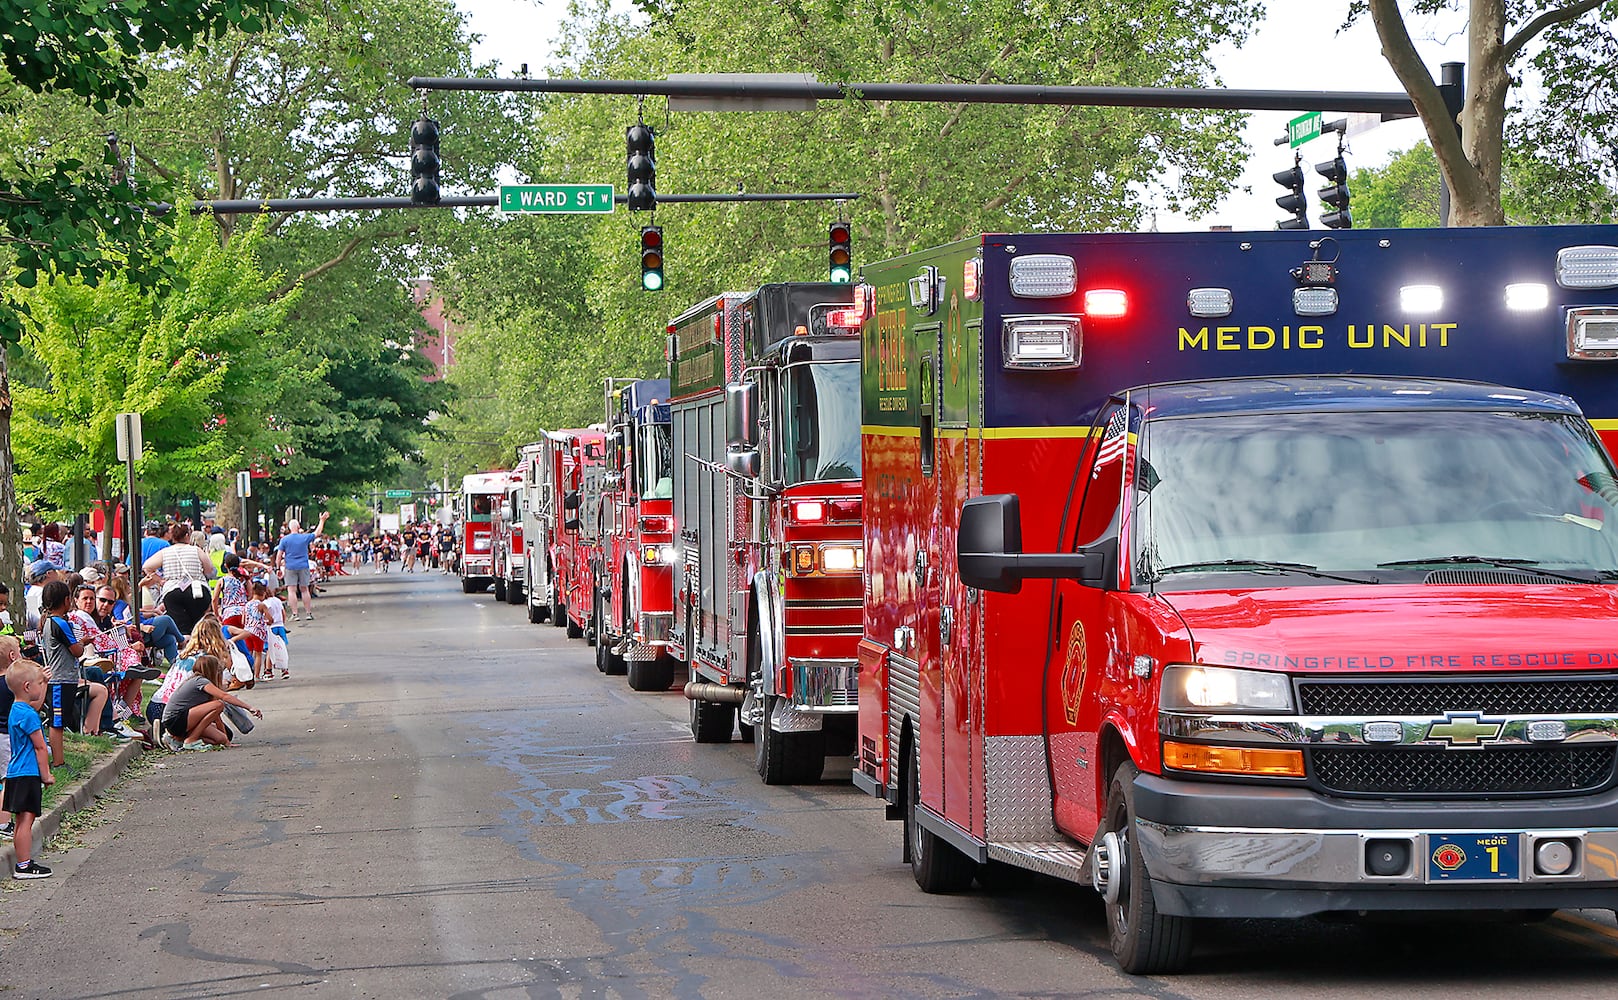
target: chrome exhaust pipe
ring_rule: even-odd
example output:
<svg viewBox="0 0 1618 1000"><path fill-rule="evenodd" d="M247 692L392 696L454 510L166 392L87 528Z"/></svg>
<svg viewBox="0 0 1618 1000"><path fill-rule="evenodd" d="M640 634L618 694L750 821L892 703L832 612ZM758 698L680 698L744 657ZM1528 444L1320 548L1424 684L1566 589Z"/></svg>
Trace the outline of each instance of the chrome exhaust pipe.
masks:
<svg viewBox="0 0 1618 1000"><path fill-rule="evenodd" d="M745 688L722 685L707 682L689 681L683 688L684 695L687 699L724 704L742 704L747 693Z"/></svg>

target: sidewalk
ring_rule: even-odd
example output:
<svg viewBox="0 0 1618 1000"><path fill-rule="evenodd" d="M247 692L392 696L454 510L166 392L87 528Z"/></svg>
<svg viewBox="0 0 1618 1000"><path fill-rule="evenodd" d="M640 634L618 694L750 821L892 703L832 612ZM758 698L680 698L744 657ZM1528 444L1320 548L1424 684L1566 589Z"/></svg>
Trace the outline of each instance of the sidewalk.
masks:
<svg viewBox="0 0 1618 1000"><path fill-rule="evenodd" d="M110 755L99 760L88 774L67 788L46 812L36 822L34 830L34 843L36 852L44 849L59 832L63 822L71 814L85 807L114 783L128 766L144 750L144 743L138 740L131 740ZM15 863L15 854L12 842L8 840L0 842L0 864L5 865L0 871L8 871Z"/></svg>

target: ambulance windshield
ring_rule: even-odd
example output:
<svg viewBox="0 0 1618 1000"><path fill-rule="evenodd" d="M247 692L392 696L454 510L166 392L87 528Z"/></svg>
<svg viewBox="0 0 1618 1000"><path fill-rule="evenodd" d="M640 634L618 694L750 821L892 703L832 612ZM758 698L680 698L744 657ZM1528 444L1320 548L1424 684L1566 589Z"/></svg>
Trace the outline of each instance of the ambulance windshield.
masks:
<svg viewBox="0 0 1618 1000"><path fill-rule="evenodd" d="M1135 579L1163 591L1232 585L1209 577L1260 573L1266 586L1334 583L1333 573L1363 583L1420 582L1434 572L1459 566L1492 576L1478 582L1589 582L1618 580L1618 477L1585 420L1564 413L1421 410L1393 412L1272 413L1159 419L1145 422L1141 436L1131 548Z"/></svg>
<svg viewBox="0 0 1618 1000"><path fill-rule="evenodd" d="M637 445L638 457L638 471L643 499L669 499L673 497L672 478L672 450L671 425L664 423L649 423L641 426Z"/></svg>
<svg viewBox="0 0 1618 1000"><path fill-rule="evenodd" d="M858 360L796 364L786 367L786 411L783 471L786 484L857 479L860 474L860 382Z"/></svg>

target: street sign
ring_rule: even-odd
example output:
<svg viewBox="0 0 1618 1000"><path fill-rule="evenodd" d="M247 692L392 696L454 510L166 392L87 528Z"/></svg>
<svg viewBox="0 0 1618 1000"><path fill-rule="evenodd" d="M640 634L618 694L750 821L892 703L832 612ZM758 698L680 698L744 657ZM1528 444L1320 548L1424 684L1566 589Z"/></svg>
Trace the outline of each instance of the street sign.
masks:
<svg viewBox="0 0 1618 1000"><path fill-rule="evenodd" d="M409 498L413 496L413 491L405 489L388 489L385 493L386 498Z"/></svg>
<svg viewBox="0 0 1618 1000"><path fill-rule="evenodd" d="M568 214L574 213L609 214L614 210L614 197L612 184L529 184L529 185L500 185L499 207L502 212L511 213Z"/></svg>
<svg viewBox="0 0 1618 1000"><path fill-rule="evenodd" d="M1319 112L1310 112L1293 119L1288 124L1288 136L1291 148L1296 148L1317 137L1321 134L1323 122L1323 114Z"/></svg>

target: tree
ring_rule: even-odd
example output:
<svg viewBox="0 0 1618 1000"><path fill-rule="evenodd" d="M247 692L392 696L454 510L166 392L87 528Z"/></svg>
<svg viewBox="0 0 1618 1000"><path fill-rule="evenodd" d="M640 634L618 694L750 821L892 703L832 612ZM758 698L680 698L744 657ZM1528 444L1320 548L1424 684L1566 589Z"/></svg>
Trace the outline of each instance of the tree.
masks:
<svg viewBox="0 0 1618 1000"><path fill-rule="evenodd" d="M97 0L0 0L0 66L6 71L0 101L19 90L36 95L71 94L75 103L98 111L138 105L147 78L137 60L138 54L193 48L229 27L252 33L292 13L287 0L175 0L154 5L101 3ZM17 288L33 287L41 270L97 280L110 269L123 270L139 282L152 283L162 280L161 257L145 261L137 254L116 252L119 245L151 246L150 241L136 239L147 219L137 208L147 200L141 187L119 172L120 153L109 144L102 156L88 160L58 153L48 147L34 159L0 162L0 242L11 252ZM11 432L12 401L5 352L22 334L23 318L9 289L0 295L0 579L13 584L21 579L21 540L12 475Z"/></svg>
<svg viewBox="0 0 1618 1000"><path fill-rule="evenodd" d="M1435 227L1440 225L1438 168L1430 144L1419 143L1410 149L1397 154L1384 167L1355 170L1350 181L1356 225L1369 228Z"/></svg>
<svg viewBox="0 0 1618 1000"><path fill-rule="evenodd" d="M1502 180L1510 92L1526 58L1549 85L1540 122L1562 126L1548 136L1554 138L1556 177L1598 176L1602 169L1610 171L1609 151L1618 146L1618 117L1612 99L1618 85L1613 56L1618 49L1618 3L1613 0L1564 0L1549 3L1524 0L1466 0L1468 41L1466 93L1456 132L1456 121L1410 38L1398 0L1352 0L1349 22L1369 8L1387 61L1414 102L1451 195L1451 225L1501 225L1507 221ZM1428 14L1458 9L1462 0L1406 0L1413 13Z"/></svg>
<svg viewBox="0 0 1618 1000"><path fill-rule="evenodd" d="M142 412L145 455L137 469L145 486L175 495L211 490L219 477L242 466L242 456L272 445L275 432L251 416L262 401L263 377L272 337L296 298L288 295L272 301L281 276L262 272L257 257L262 225L221 247L209 222L180 215L168 251L180 288L150 289L117 272L93 285L81 277L60 276L18 295L31 316L30 363L20 368L13 390L18 495L50 511L83 511L96 502L109 510L124 501L123 466L115 455L115 418L121 412Z"/></svg>

